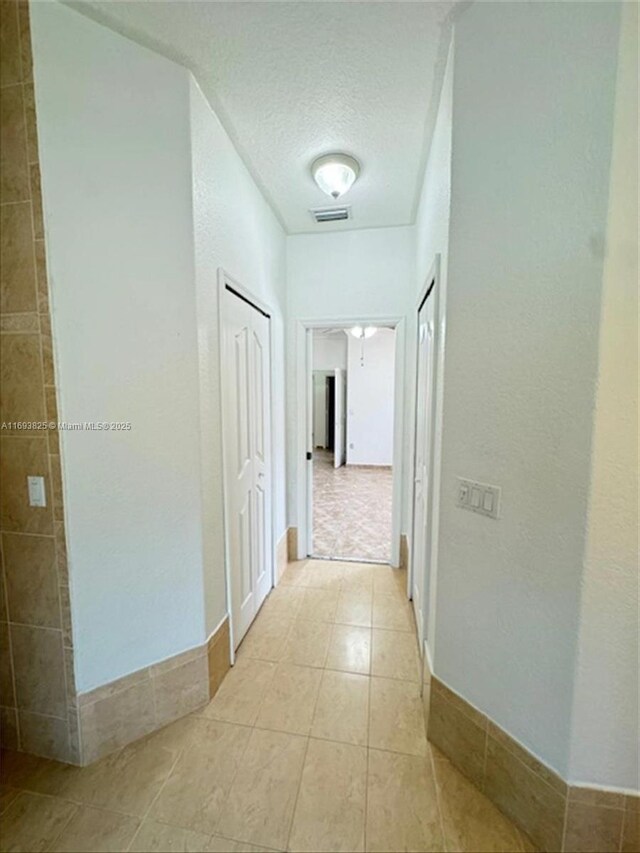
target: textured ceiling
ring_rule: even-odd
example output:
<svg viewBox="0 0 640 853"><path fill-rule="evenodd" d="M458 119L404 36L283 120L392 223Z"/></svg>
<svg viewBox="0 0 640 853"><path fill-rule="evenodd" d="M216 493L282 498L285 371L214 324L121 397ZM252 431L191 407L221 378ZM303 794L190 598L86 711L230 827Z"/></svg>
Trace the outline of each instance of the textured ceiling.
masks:
<svg viewBox="0 0 640 853"><path fill-rule="evenodd" d="M414 219L417 189L423 173L442 74L453 2L164 2L147 0L140 2L69 2L72 7L190 68L232 138L251 173L289 233L410 224ZM308 168L315 157L338 149L357 156L363 168L358 182L341 201L352 206L352 221L315 225L308 209L334 203L315 186Z"/></svg>

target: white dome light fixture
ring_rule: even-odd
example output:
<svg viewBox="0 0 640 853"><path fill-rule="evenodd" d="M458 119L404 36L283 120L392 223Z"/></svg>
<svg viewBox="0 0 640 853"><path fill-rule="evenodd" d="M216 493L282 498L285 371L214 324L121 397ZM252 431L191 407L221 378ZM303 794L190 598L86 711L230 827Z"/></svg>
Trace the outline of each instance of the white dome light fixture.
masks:
<svg viewBox="0 0 640 853"><path fill-rule="evenodd" d="M369 326L364 328L360 326L356 325L350 329L350 333L357 339L363 339L372 337L377 331L377 327Z"/></svg>
<svg viewBox="0 0 640 853"><path fill-rule="evenodd" d="M312 163L311 170L314 179L319 188L334 199L338 199L348 191L356 180L360 172L360 165L356 159L348 155L339 153L321 156Z"/></svg>

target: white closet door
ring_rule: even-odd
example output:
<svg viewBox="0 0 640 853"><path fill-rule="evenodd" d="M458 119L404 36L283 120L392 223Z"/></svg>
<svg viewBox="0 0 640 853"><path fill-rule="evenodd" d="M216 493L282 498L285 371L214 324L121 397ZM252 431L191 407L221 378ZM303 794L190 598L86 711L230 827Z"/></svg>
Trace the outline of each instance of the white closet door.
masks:
<svg viewBox="0 0 640 853"><path fill-rule="evenodd" d="M255 552L255 605L256 613L271 588L272 582L271 564L272 560L272 490L270 456L271 441L270 396L270 326L269 319L254 309L249 308L252 315L251 347L252 369L252 394L251 417L253 436L254 490L254 530Z"/></svg>
<svg viewBox="0 0 640 853"><path fill-rule="evenodd" d="M428 611L427 599L429 587L429 543L427 539L431 466L432 398L433 391L434 359L435 295L433 291L422 306L418 314L418 339L416 415L416 436L414 474L413 536L412 549L413 584L412 596L421 649L425 633L425 618Z"/></svg>
<svg viewBox="0 0 640 853"><path fill-rule="evenodd" d="M223 397L227 531L230 567L234 646L238 646L270 589L272 580L270 387L269 319L249 304L225 289L223 300Z"/></svg>

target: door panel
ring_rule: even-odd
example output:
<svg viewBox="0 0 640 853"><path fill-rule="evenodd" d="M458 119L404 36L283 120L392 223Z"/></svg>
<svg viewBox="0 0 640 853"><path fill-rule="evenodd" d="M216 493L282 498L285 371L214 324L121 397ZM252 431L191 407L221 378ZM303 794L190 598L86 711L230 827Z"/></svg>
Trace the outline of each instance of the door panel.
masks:
<svg viewBox="0 0 640 853"><path fill-rule="evenodd" d="M241 476L245 468L250 462L249 421L249 390L248 367L248 329L242 326L234 336L235 351L234 356L236 390L236 416L237 476Z"/></svg>
<svg viewBox="0 0 640 853"><path fill-rule="evenodd" d="M413 531L412 540L412 597L421 650L425 634L428 609L429 577L429 554L428 529L430 486L431 439L433 402L435 307L436 302L434 288L418 312L417 368L416 391L416 419L414 473Z"/></svg>
<svg viewBox="0 0 640 853"><path fill-rule="evenodd" d="M265 431L264 427L265 409L264 366L265 361L262 342L254 330L253 337L254 380L255 410L255 452L262 462L264 462L265 456Z"/></svg>
<svg viewBox="0 0 640 853"><path fill-rule="evenodd" d="M250 356L251 326L249 317L241 300L229 296L224 303L223 356L225 360L223 375L230 380L225 382L223 392L225 448L236 448L236 454L228 453L225 460L228 505L229 557L234 579L231 590L232 607L234 618L234 626L240 636L246 631L254 616L254 577L252 500L253 496L253 473L250 405L251 401Z"/></svg>
<svg viewBox="0 0 640 853"><path fill-rule="evenodd" d="M272 490L269 451L271 446L270 417L270 330L269 319L254 309L250 308L252 327L253 353L252 412L254 461L254 491L256 506L255 544L256 548L256 570L255 607L257 612L272 586L272 549L271 498Z"/></svg>
<svg viewBox="0 0 640 853"><path fill-rule="evenodd" d="M255 494L256 546L256 559L257 585L259 586L262 581L267 570L267 563L265 551L265 538L263 534L266 524L266 496L259 483L255 490Z"/></svg>
<svg viewBox="0 0 640 853"><path fill-rule="evenodd" d="M239 536L239 563L241 583L240 588L240 606L241 610L251 605L250 599L253 595L253 584L251 574L252 515L251 510L251 494L247 491L245 503L238 512Z"/></svg>
<svg viewBox="0 0 640 853"><path fill-rule="evenodd" d="M270 461L270 337L269 319L252 306L225 289L223 296L222 335L223 416L226 454L224 461L225 469L227 526L229 538L228 546L231 582L231 598L235 647L239 644L272 586L271 482Z"/></svg>

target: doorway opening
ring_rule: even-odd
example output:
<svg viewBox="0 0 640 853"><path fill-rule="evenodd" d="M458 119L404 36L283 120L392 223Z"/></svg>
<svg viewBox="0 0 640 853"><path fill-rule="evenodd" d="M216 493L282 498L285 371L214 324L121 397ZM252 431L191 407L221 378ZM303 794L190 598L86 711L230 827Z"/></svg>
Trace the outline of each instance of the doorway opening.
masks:
<svg viewBox="0 0 640 853"><path fill-rule="evenodd" d="M350 561L392 563L394 475L393 471L396 391L396 330L392 324L367 324L360 322L344 328L314 328L311 332L311 464L309 498L310 540L308 554L316 558Z"/></svg>

